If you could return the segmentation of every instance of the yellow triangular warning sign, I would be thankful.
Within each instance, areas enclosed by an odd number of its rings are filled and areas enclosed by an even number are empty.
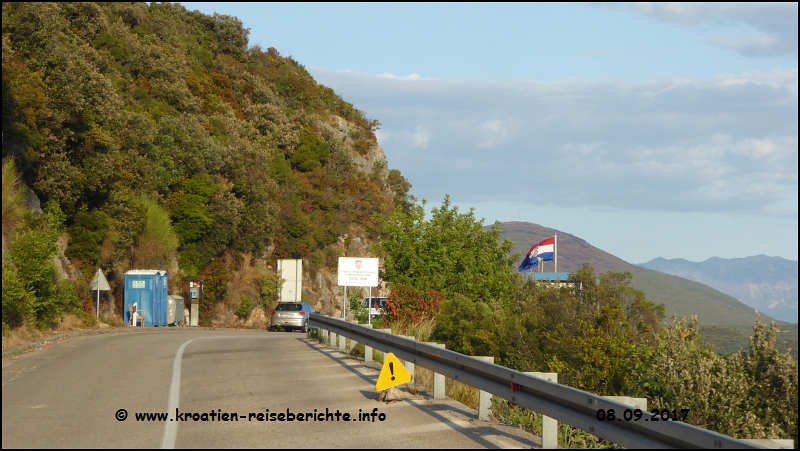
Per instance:
[[[403,365],[396,356],[391,353],[387,353],[385,358],[384,363],[376,384],[376,391],[381,391],[401,384],[410,382],[412,379],[412,375]]]

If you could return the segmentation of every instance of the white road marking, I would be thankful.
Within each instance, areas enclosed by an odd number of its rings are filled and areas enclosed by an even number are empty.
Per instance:
[[[179,403],[180,393],[181,367],[183,352],[189,343],[203,338],[196,338],[184,342],[179,348],[176,353],[173,364],[173,372],[168,401],[168,405],[167,412],[169,416],[176,409]],[[163,449],[174,449],[177,433],[177,422],[173,421],[167,421],[161,447]]]
[[[177,436],[177,421],[173,421],[172,412],[175,412],[179,405],[182,357],[185,349],[190,343],[197,340],[208,339],[243,338],[249,338],[251,337],[244,337],[224,336],[222,337],[202,337],[189,340],[183,343],[179,348],[176,353],[173,364],[173,372],[168,401],[167,413],[170,419],[166,422],[164,434],[161,447],[163,449],[174,449]]]

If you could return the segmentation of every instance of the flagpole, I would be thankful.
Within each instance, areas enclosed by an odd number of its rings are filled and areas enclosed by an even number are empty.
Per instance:
[[[98,281],[95,288],[96,288],[97,292],[96,301],[96,318],[99,319],[99,291],[100,286],[99,279],[98,277]],[[98,267],[98,275],[99,273],[100,275],[101,271]]]
[[[557,272],[557,234],[554,234],[554,267],[554,272]]]

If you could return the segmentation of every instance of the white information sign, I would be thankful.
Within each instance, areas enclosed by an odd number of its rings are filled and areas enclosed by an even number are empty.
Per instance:
[[[379,258],[367,258],[339,257],[338,264],[338,286],[373,287],[378,286]]]
[[[278,259],[277,268],[283,279],[283,283],[279,300],[281,302],[301,302],[302,296],[302,259]]]

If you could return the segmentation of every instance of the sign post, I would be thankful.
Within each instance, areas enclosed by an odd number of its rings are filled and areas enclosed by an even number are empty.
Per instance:
[[[100,291],[110,291],[110,287],[104,275],[99,267],[95,276],[90,285],[90,290],[94,290],[97,292],[96,299],[96,317],[99,318],[99,305]]]
[[[346,291],[346,286],[354,286],[358,287],[369,286],[378,286],[379,258],[339,257],[338,264],[338,285],[344,287],[343,315],[346,315],[347,300]]]

